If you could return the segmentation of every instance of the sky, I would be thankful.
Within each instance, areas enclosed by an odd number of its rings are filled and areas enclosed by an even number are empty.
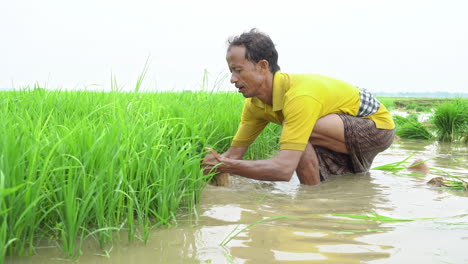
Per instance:
[[[230,90],[235,88],[229,83],[229,74],[225,57],[227,39],[255,27],[269,35],[277,47],[281,71],[291,73],[317,73],[340,79],[375,92],[437,92],[468,93],[468,1],[462,0],[352,0],[309,0],[305,1],[245,0],[232,1],[216,0],[151,0],[120,1],[96,0],[67,1],[61,0],[19,1],[3,1],[0,6],[0,88],[17,89],[38,86],[48,89],[77,90],[110,90],[112,85],[121,90],[133,90],[140,74],[147,68],[142,87],[146,91],[215,89]]]

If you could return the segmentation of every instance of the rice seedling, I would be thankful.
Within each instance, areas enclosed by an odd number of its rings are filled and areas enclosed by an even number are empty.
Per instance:
[[[409,168],[412,165],[409,165],[409,159],[415,155],[411,155],[400,161],[391,163],[379,166],[372,168],[374,170],[378,170],[389,171],[393,173],[396,173],[402,170]]]
[[[414,221],[414,219],[402,219],[389,217],[377,214],[378,213],[369,213],[371,214],[364,215],[344,214],[332,214],[330,215],[336,216],[349,218],[370,221],[389,222],[407,222]]]
[[[34,89],[0,93],[0,260],[9,255],[32,255],[39,240],[57,240],[67,257],[74,258],[80,255],[83,240],[95,239],[102,248],[112,248],[113,241],[120,238],[119,230],[125,230],[130,241],[136,239],[147,241],[151,228],[163,225],[172,226],[180,213],[191,213],[198,202],[202,189],[213,175],[203,175],[199,162],[206,153],[205,147],[210,146],[221,153],[228,149],[232,138],[237,129],[244,100],[239,94],[207,91],[188,93],[139,93],[146,69],[137,81],[134,92],[122,93],[116,79],[112,76],[112,91],[107,93],[80,91],[48,91],[36,85]],[[274,149],[278,149],[280,126],[270,124],[245,155],[247,159],[268,158]],[[224,240],[225,245],[245,228],[236,233]]]
[[[430,112],[431,110],[431,108],[427,106],[418,106],[420,105],[416,106],[414,110],[418,112]]]
[[[395,109],[396,107],[395,103],[395,99],[390,97],[377,97],[378,100],[389,110]]]
[[[441,173],[448,177],[449,179],[442,177],[436,177],[431,179],[428,183],[429,184],[438,187],[440,187],[448,189],[459,190],[463,190],[468,191],[468,182],[463,179],[459,177],[457,177],[443,170],[437,168],[433,168],[431,167],[430,169]]]
[[[460,98],[453,101],[444,103],[439,106],[435,110],[432,120],[437,130],[438,139],[442,141],[453,141],[458,140],[465,141],[465,139],[468,135],[468,101]]]
[[[417,106],[417,105],[413,103],[408,105],[407,105],[405,109],[408,110],[414,110]]]
[[[397,127],[402,125],[406,123],[407,121],[408,120],[404,117],[399,115],[392,115],[394,122],[396,126]]]
[[[428,140],[433,138],[433,136],[424,125],[423,125],[417,121],[409,121],[408,119],[408,122],[396,128],[396,135],[402,137],[400,138],[417,139],[421,139]]]
[[[450,174],[443,170],[429,166],[428,170],[436,171],[445,175],[448,179],[441,177],[436,177],[430,180],[428,184],[440,187],[457,190],[468,190],[468,182],[461,178]],[[414,155],[411,155],[401,161],[378,166],[371,169],[378,170],[389,171],[393,173],[397,173],[401,171],[412,167],[416,167],[421,164],[423,164],[428,160],[419,160],[414,163],[409,164],[408,160]],[[420,176],[422,175],[416,174],[408,174],[414,176]]]
[[[7,255],[29,255],[34,253],[35,246],[40,239],[58,240],[65,254],[73,259],[79,256],[83,241],[88,238],[97,240],[102,248],[112,245],[114,239],[119,239],[119,230],[127,230],[128,240],[139,239],[146,242],[151,228],[162,225],[171,226],[179,213],[190,213],[200,198],[200,193],[212,175],[204,176],[200,168],[200,161],[205,153],[204,147],[211,146],[222,153],[227,149],[236,130],[243,104],[243,98],[234,93],[214,93],[208,92],[186,93],[119,93],[115,82],[115,90],[110,93],[78,91],[71,92],[36,89],[2,93],[0,97],[0,197],[0,239],[3,245],[0,251],[0,260]],[[270,144],[266,147],[257,145],[252,147],[251,153],[270,152],[276,144]],[[227,108],[231,111],[212,111]],[[268,142],[273,139],[265,137]]]
[[[409,115],[406,118],[399,115],[392,115],[396,126],[396,135],[402,138],[417,139],[423,139],[428,140],[433,138],[432,133],[427,129],[425,125],[421,124],[418,120],[418,115],[413,113]]]

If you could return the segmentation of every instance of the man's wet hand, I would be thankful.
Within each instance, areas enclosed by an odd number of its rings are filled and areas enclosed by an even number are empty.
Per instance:
[[[209,148],[207,147],[206,149],[210,151],[205,156],[202,162],[202,167],[204,171],[203,171],[205,175],[209,174],[209,173],[213,172],[213,168],[217,165],[221,163],[221,155],[214,150],[215,149]]]

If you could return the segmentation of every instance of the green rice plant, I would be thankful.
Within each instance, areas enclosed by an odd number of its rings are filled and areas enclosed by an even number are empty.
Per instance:
[[[431,108],[427,106],[419,106],[419,105],[415,107],[415,111],[420,112],[430,112],[431,110]]]
[[[449,177],[449,179],[438,177],[443,178],[433,183],[429,182],[431,184],[437,185],[437,186],[450,189],[461,190],[468,190],[468,182],[461,178],[448,173],[446,171],[433,167],[431,167],[428,169],[443,173],[445,177]],[[389,171],[393,173],[397,173],[403,170],[426,162],[428,160],[424,160],[411,164],[407,161],[414,155],[411,155],[401,161],[378,166],[371,169],[378,170]],[[421,175],[415,174],[409,174],[416,177]]]
[[[245,155],[244,159],[263,159],[270,158],[274,155],[273,151],[279,150],[279,140],[281,133],[281,126],[274,124],[268,124],[266,128],[262,132],[253,144],[249,148],[249,149]]]
[[[345,217],[355,219],[368,220],[372,221],[387,222],[405,222],[414,221],[414,219],[402,219],[389,217],[377,214],[378,213],[371,213],[367,215],[342,214],[331,214],[334,216]]]
[[[405,118],[409,121],[417,122],[419,117],[420,116],[416,113],[411,113]]]
[[[436,185],[436,186],[448,189],[461,190],[463,190],[468,191],[468,182],[463,179],[459,177],[457,177],[443,170],[436,168],[431,167],[430,169],[439,172],[440,172],[445,175],[444,176],[449,178],[449,179],[441,177],[437,177],[428,182],[430,184]]]
[[[444,141],[452,141],[459,140],[464,141],[464,139],[468,134],[468,101],[458,98],[456,100],[444,103],[435,109],[434,114],[432,120],[437,130],[437,135],[439,140]]]
[[[457,190],[461,190],[468,191],[468,184],[464,181],[454,180],[450,180],[446,179],[445,181],[445,185],[444,183],[443,188],[445,188]]]
[[[414,110],[417,106],[417,104],[408,104],[405,109],[408,110]]]
[[[395,103],[395,99],[390,97],[377,97],[378,100],[389,110],[395,109],[396,108]]]
[[[244,98],[236,93],[214,92],[172,93],[144,93],[138,92],[142,77],[138,81],[136,91],[129,93],[120,92],[116,80],[112,92],[62,91],[48,91],[44,89],[35,89],[0,93],[0,170],[2,174],[0,210],[0,242],[4,245],[0,251],[1,260],[6,255],[32,255],[39,240],[57,240],[68,257],[75,258],[80,254],[83,241],[87,239],[95,239],[103,249],[112,244],[115,239],[120,239],[118,230],[125,230],[129,240],[139,239],[145,242],[152,228],[163,225],[170,227],[181,213],[192,213],[199,200],[201,192],[211,176],[203,174],[200,168],[200,161],[205,154],[205,146],[212,146],[221,153],[228,149],[240,119]],[[259,138],[260,142],[253,145],[247,157],[252,159],[269,154],[278,146],[279,126],[271,126],[270,130]]]
[[[423,139],[428,140],[433,138],[433,136],[424,125],[416,121],[412,121],[408,120],[407,122],[400,126],[396,128],[396,135],[402,137],[400,138],[419,139]]]
[[[396,135],[402,138],[417,139],[432,139],[433,137],[432,133],[427,129],[425,125],[421,124],[418,120],[418,114],[410,114],[407,118],[397,115],[392,115],[396,126]]]
[[[407,169],[413,166],[415,166],[426,162],[428,160],[423,160],[412,164],[408,161],[410,158],[414,156],[415,155],[411,155],[400,161],[378,166],[371,169],[376,170],[388,171],[393,173],[397,173],[405,169]]]
[[[392,115],[392,117],[394,121],[396,127],[403,125],[407,122],[407,119],[405,117],[398,115]]]

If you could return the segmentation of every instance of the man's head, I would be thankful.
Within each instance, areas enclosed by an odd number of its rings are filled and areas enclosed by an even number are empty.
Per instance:
[[[254,28],[249,31],[250,32],[245,32],[238,36],[233,37],[228,40],[229,46],[228,51],[234,46],[244,46],[246,50],[245,57],[248,60],[254,63],[258,63],[260,60],[264,60],[268,61],[270,70],[272,74],[280,70],[278,63],[278,54],[274,44],[270,37]]]
[[[246,98],[253,97],[257,97],[264,101],[271,101],[271,97],[272,81],[274,73],[280,69],[277,63],[278,55],[273,43],[270,38],[266,35],[257,31],[256,29],[252,29],[251,31],[244,33],[239,36],[230,39],[226,57],[231,74],[231,81]]]

